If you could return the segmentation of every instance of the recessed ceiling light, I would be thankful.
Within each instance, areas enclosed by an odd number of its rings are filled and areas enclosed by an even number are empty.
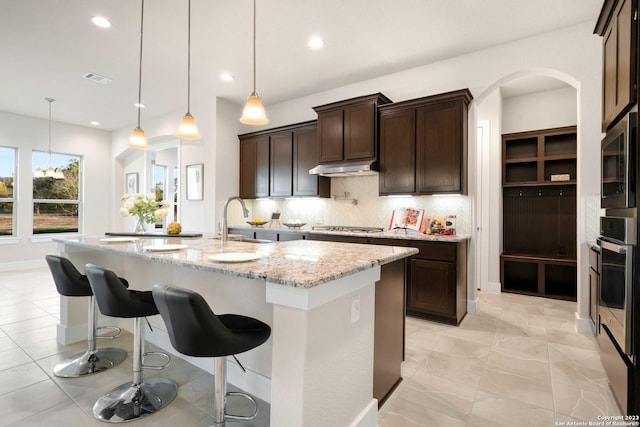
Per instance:
[[[310,38],[308,42],[308,46],[312,49],[319,49],[323,47],[324,43],[323,39],[318,36],[314,36]]]
[[[220,79],[226,82],[228,82],[233,81],[235,77],[231,74],[226,72],[220,75]]]
[[[91,121],[90,124],[94,126],[99,126],[100,124],[99,122],[95,121]]]
[[[136,103],[133,105],[137,108],[145,108],[145,105],[143,104]]]
[[[92,15],[91,20],[96,26],[103,28],[111,28],[112,26],[111,22],[106,18],[99,16],[93,16]]]

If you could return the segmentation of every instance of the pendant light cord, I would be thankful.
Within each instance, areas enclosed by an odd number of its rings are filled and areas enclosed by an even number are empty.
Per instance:
[[[139,52],[140,50],[139,61],[139,80],[138,103],[137,127],[140,128],[141,104],[141,90],[142,68],[142,63],[143,41],[143,29],[144,7],[144,0],[141,0],[141,13],[140,36],[140,47]]]
[[[256,0],[253,0],[253,95],[257,95],[256,92]]]
[[[188,3],[188,64],[187,95],[187,114],[190,114],[190,58],[191,50],[190,46],[191,42],[191,0],[189,0]]]

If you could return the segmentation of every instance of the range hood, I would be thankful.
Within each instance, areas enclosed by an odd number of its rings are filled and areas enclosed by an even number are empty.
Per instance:
[[[374,175],[378,174],[376,160],[366,160],[342,162],[331,163],[325,164],[321,164],[309,170],[309,174],[331,177],[356,176]]]

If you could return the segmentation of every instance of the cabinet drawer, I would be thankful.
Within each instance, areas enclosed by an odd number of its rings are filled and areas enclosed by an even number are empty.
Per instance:
[[[438,242],[430,243],[418,243],[412,242],[408,245],[419,250],[418,254],[413,256],[413,258],[420,259],[425,259],[443,261],[450,261],[452,262],[456,260],[456,244]]]

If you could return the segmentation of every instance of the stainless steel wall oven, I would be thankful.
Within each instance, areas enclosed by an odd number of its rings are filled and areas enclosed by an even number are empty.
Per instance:
[[[601,250],[599,270],[600,274],[599,310],[600,324],[600,333],[598,337],[603,365],[607,372],[612,390],[621,408],[627,411],[632,383],[632,370],[635,351],[633,341],[634,317],[633,302],[634,298],[636,231],[636,218],[616,217],[601,217],[600,237],[597,242]]]

